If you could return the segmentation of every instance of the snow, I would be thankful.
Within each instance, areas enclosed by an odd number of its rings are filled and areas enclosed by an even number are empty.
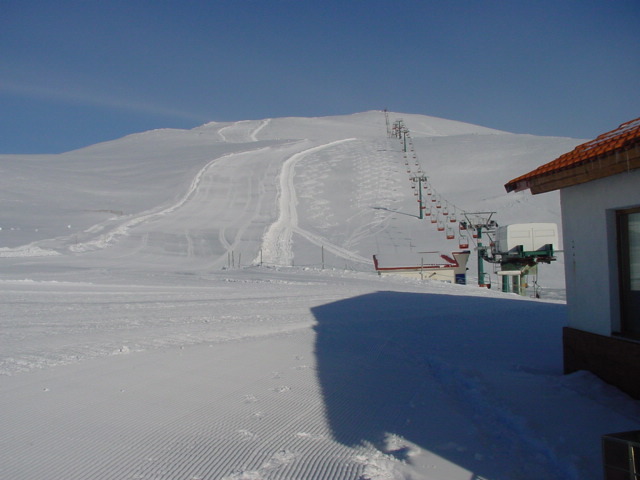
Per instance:
[[[382,111],[334,117],[269,119],[207,124],[192,130],[154,130],[59,155],[39,156],[0,155],[0,304],[0,407],[3,429],[0,439],[0,478],[15,479],[413,479],[601,479],[600,436],[640,428],[638,403],[586,372],[562,375],[561,330],[566,321],[561,264],[541,267],[542,300],[475,287],[472,268],[468,286],[375,275],[371,255],[458,250],[429,221],[420,221],[397,140],[387,138]],[[401,117],[411,132],[418,159],[430,182],[453,206],[472,211],[495,210],[499,224],[560,221],[557,195],[504,194],[502,183],[573,148],[580,140],[517,135],[432,117],[390,113],[391,121]]]

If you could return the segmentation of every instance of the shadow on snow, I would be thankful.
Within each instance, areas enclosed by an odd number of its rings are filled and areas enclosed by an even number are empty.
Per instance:
[[[389,435],[396,435],[469,471],[488,476],[505,474],[501,467],[487,458],[482,463],[480,454],[509,448],[519,438],[507,427],[493,426],[501,423],[498,407],[491,402],[491,388],[509,389],[509,372],[556,375],[562,374],[561,329],[565,320],[565,305],[479,297],[408,293],[381,291],[312,308],[316,321],[316,351],[318,374],[330,426],[335,439],[345,445],[354,446],[370,443],[383,452],[404,460],[410,455],[410,447],[389,442]]]

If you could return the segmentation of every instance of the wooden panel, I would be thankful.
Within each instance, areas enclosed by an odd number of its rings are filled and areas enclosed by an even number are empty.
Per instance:
[[[607,382],[618,387],[636,399],[640,399],[640,343],[620,337],[610,337],[591,333],[565,326],[563,330],[563,344],[564,370],[566,374],[581,370],[590,371]]]

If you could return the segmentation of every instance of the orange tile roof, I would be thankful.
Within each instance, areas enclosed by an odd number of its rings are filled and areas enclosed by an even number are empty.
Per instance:
[[[527,182],[531,180],[575,167],[590,162],[601,156],[610,154],[620,150],[625,150],[635,144],[640,143],[640,117],[622,124],[616,129],[598,136],[597,138],[577,146],[570,152],[564,154],[552,161],[528,173],[516,178],[505,184],[505,189],[509,191],[528,189]]]

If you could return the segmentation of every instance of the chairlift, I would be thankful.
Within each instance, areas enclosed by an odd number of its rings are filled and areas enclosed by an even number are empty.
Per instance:
[[[455,239],[455,235],[452,227],[447,227],[446,232],[446,238],[450,240],[451,240]]]
[[[469,244],[468,237],[465,235],[460,235],[459,238],[459,248],[464,249],[465,249],[469,248]]]
[[[445,230],[444,223],[440,220],[439,219],[437,226],[437,230],[439,231],[443,231]]]

